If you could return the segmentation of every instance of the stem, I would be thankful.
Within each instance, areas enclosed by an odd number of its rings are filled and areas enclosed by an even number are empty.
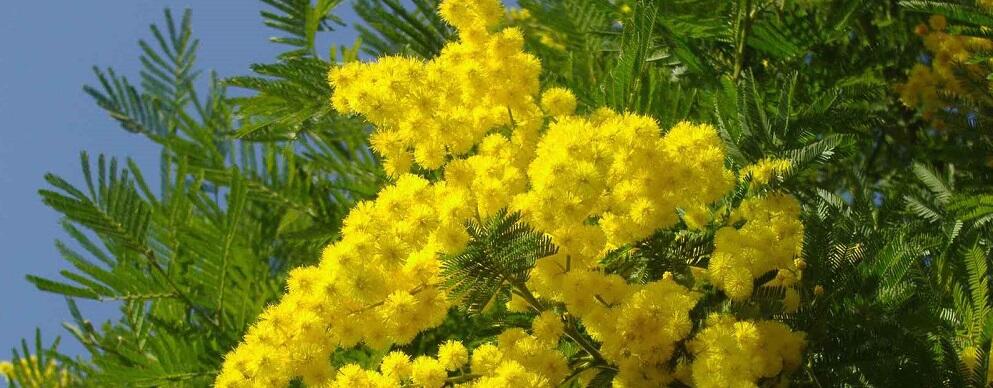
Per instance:
[[[131,382],[148,382],[173,381],[181,381],[190,380],[201,377],[214,376],[218,374],[218,370],[208,370],[210,371],[190,372],[185,372],[169,374],[153,377],[137,379]]]
[[[475,374],[469,373],[471,374],[464,374],[459,376],[451,377],[445,380],[447,383],[456,384],[462,383],[477,379],[483,376],[480,374]]]
[[[591,362],[585,362],[576,368],[563,380],[563,384],[567,384],[572,380],[578,377],[580,374],[589,369],[596,366]]]
[[[598,294],[597,293],[594,297],[597,301],[603,305],[608,308],[610,308],[614,307],[614,305],[609,303],[605,300]]]
[[[806,372],[811,379],[815,384],[815,385],[820,388],[824,388],[823,387],[816,377],[812,372],[809,362],[808,365],[805,365],[804,368]]]
[[[173,289],[177,296],[185,302],[194,313],[201,315],[205,320],[217,329],[221,329],[218,323],[200,309],[197,306],[190,297],[185,294],[172,279],[160,264],[154,252],[150,249],[147,249],[142,253],[149,262],[151,267],[157,271],[166,281],[169,286]]]
[[[217,307],[215,311],[215,320],[219,327],[223,327],[224,309],[224,302],[226,279],[226,275],[229,265],[230,247],[233,242],[232,233],[226,233],[223,250],[222,257],[221,276],[219,284],[219,293],[217,303]]]
[[[735,65],[734,63],[733,79],[737,80],[740,76],[743,69],[744,60],[746,52],[746,44],[751,25],[751,16],[752,0],[743,0],[738,4],[744,3],[743,7],[739,8],[738,13],[738,28],[736,32]]]
[[[357,310],[349,312],[347,316],[350,316],[361,313],[380,306],[384,305],[386,300],[383,300],[378,302],[368,305],[362,307]],[[429,287],[435,286],[438,284],[422,284],[408,291],[411,295],[415,295]]]
[[[596,360],[597,363],[606,366],[610,364],[603,358],[601,353],[590,343],[586,339],[577,329],[578,324],[575,319],[569,319],[570,325],[565,328],[564,334],[575,342]]]

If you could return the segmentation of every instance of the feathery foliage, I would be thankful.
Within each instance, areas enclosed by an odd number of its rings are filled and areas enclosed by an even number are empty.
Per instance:
[[[806,349],[796,372],[758,379],[758,386],[773,386],[781,379],[800,386],[989,386],[993,381],[993,271],[993,100],[990,95],[993,7],[986,0],[691,1],[521,0],[498,23],[521,30],[526,51],[541,60],[541,87],[565,87],[576,97],[578,115],[601,115],[600,107],[652,117],[665,129],[684,121],[712,123],[719,133],[729,170],[737,171],[730,192],[705,210],[712,218],[695,226],[691,209],[678,209],[678,221],[637,241],[599,252],[598,274],[646,289],[664,281],[703,292],[688,314],[694,334],[712,325],[711,314],[779,322],[805,334]],[[68,266],[59,279],[27,276],[38,289],[65,296],[74,321],[64,325],[88,353],[73,359],[43,346],[40,332],[32,349],[26,342],[0,370],[14,386],[201,386],[213,384],[229,353],[284,291],[288,271],[316,263],[325,247],[340,239],[348,211],[392,181],[369,146],[373,125],[361,116],[343,114],[332,108],[328,72],[369,57],[436,58],[461,34],[438,15],[438,0],[263,0],[262,22],[279,34],[272,41],[288,49],[270,63],[252,65],[253,74],[226,78],[199,70],[190,10],[175,18],[170,10],[139,46],[142,69],[134,83],[112,69],[94,68],[96,83],[83,89],[119,126],[161,146],[159,171],[145,172],[131,160],[81,153],[82,183],[48,174],[40,199],[60,215],[65,236],[55,244]],[[545,310],[555,313],[564,339],[551,345],[568,363],[561,386],[607,386],[624,373],[607,359],[604,337],[566,307],[528,289],[539,262],[565,251],[517,210],[507,209],[464,223],[469,241],[456,253],[443,255],[438,281],[456,307],[406,344],[381,347],[362,343],[330,351],[329,363],[375,369],[391,350],[431,356],[450,338],[477,349],[496,340],[537,341],[534,326]],[[803,229],[801,274],[792,287],[776,285],[777,273],[755,274],[751,298],[733,301],[708,273],[723,233],[748,224],[734,215],[745,201],[786,193],[798,199]],[[695,339],[674,341],[665,362],[675,385],[691,383]],[[88,321],[75,303],[82,298],[118,305],[120,316],[103,324]],[[325,54],[316,37],[333,28],[356,28],[358,42],[338,42]],[[417,169],[413,172],[431,183],[449,179],[448,171]],[[471,382],[481,376],[453,371],[444,383]],[[351,5],[361,20],[342,20],[334,10]],[[227,88],[245,89],[247,97],[228,97]],[[598,216],[584,220],[584,227],[603,223]],[[756,169],[771,160],[787,167]],[[427,129],[414,127],[413,136],[427,136]],[[511,133],[516,122],[493,131]],[[797,308],[785,308],[794,291]],[[604,286],[590,278],[582,287]]]
[[[520,214],[502,212],[493,216],[482,225],[471,220],[467,226],[471,242],[461,253],[445,260],[442,269],[449,291],[453,297],[461,299],[461,305],[471,312],[477,312],[483,308],[506,287],[521,287],[527,280],[528,275],[536,260],[555,253],[555,248],[548,237],[529,228],[521,219]]]

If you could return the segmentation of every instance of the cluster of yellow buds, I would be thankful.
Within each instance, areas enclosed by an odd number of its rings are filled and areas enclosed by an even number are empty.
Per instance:
[[[922,37],[925,47],[930,54],[930,64],[917,64],[910,71],[907,82],[896,87],[905,106],[919,108],[925,119],[932,120],[934,114],[952,105],[954,98],[983,97],[988,95],[990,86],[987,77],[991,72],[988,64],[970,62],[976,53],[993,50],[993,41],[983,38],[959,35],[947,31],[947,19],[941,15],[933,15],[927,23],[916,26],[915,33]],[[941,120],[935,120],[937,126],[941,125]]]
[[[701,386],[710,383],[695,373],[724,364],[709,354],[717,346],[761,360],[754,373],[731,376],[727,381],[744,382],[775,376],[801,357],[803,336],[772,322],[738,321],[758,334],[731,345],[720,339],[726,329],[717,322],[695,335],[691,313],[703,295],[678,282],[671,273],[645,285],[605,271],[599,263],[606,253],[681,223],[698,228],[710,223],[711,207],[734,187],[736,175],[725,166],[726,153],[716,130],[709,125],[681,123],[665,131],[650,117],[598,109],[585,116],[576,115],[577,100],[566,88],[539,89],[540,62],[523,51],[521,32],[514,28],[496,29],[504,12],[497,0],[443,0],[439,14],[459,31],[459,40],[448,44],[437,58],[425,61],[391,56],[372,63],[350,63],[332,69],[328,78],[335,91],[331,104],[341,112],[363,114],[375,127],[370,141],[396,182],[382,189],[375,200],[358,204],[345,219],[340,240],[325,249],[319,265],[292,270],[286,295],[252,325],[240,346],[227,355],[215,385],[220,387],[283,386],[300,377],[307,386],[357,387],[442,386],[446,384],[483,387],[548,387],[562,383],[572,372],[560,344],[571,341],[589,355],[588,367],[616,369],[616,387],[659,386],[679,378]],[[530,329],[509,328],[491,342],[470,349],[451,341],[441,346],[436,357],[389,352],[376,372],[351,363],[336,369],[330,361],[335,350],[360,345],[380,350],[412,341],[419,332],[439,325],[455,302],[441,285],[441,256],[460,253],[469,241],[464,222],[491,216],[504,209],[519,212],[530,226],[549,236],[559,251],[537,261],[525,285],[517,284],[510,308],[535,313]],[[734,299],[748,298],[752,280],[769,271],[778,271],[777,286],[793,286],[799,278],[798,250],[804,229],[798,218],[799,206],[791,196],[775,193],[745,200],[718,235],[710,273],[711,281]],[[753,180],[767,180],[786,168],[783,161],[771,161],[750,169]],[[678,349],[688,346],[696,356],[688,375],[672,368]],[[784,360],[776,370],[773,360]]]
[[[374,150],[384,157],[388,172],[396,176],[410,171],[413,162],[426,169],[438,169],[451,157],[465,155],[492,129],[513,124],[539,126],[540,122],[522,123],[529,120],[540,120],[540,115],[530,97],[538,94],[541,63],[533,56],[523,51],[523,35],[519,29],[508,28],[495,33],[488,32],[502,19],[503,10],[497,1],[446,2],[441,9],[442,16],[459,30],[460,41],[446,45],[439,56],[426,62],[406,57],[385,57],[374,63],[355,62],[333,69],[328,77],[335,89],[333,106],[341,112],[361,114],[378,128],[370,140]]]
[[[708,317],[706,327],[691,341],[688,346],[694,357],[694,362],[679,373],[681,378],[699,388],[713,388],[754,386],[759,379],[785,376],[784,372],[796,370],[801,364],[801,356],[805,346],[804,334],[791,332],[784,324],[774,321],[736,321],[733,317],[716,314]],[[689,369],[688,377],[685,369]]]
[[[499,335],[496,344],[484,344],[474,350],[471,362],[472,371],[483,376],[470,386],[481,388],[538,387],[553,386],[562,381],[569,372],[568,363],[564,355],[556,349],[561,333],[561,329],[556,333],[540,332],[539,325],[548,323],[548,319],[558,320],[558,316],[545,314],[547,322],[536,320],[533,329],[534,334],[529,334],[521,329],[509,329]]]
[[[733,224],[744,223],[740,227],[726,226],[717,231],[715,238],[715,248],[708,266],[708,274],[712,282],[726,293],[731,299],[740,301],[749,298],[753,291],[753,281],[768,272],[776,271],[776,278],[772,280],[770,285],[785,287],[794,286],[799,281],[801,260],[795,260],[801,253],[804,227],[799,219],[800,206],[794,197],[781,194],[775,194],[747,199],[733,212],[729,221]],[[797,297],[795,289],[789,288],[787,292],[788,300]]]
[[[21,386],[27,388],[57,388],[70,387],[76,384],[68,370],[64,368],[60,368],[54,359],[50,359],[42,365],[37,355],[32,355],[27,357],[23,357],[16,361],[17,364],[6,361],[0,361],[0,377],[9,382],[16,382]]]
[[[747,166],[740,171],[740,179],[751,178],[751,182],[756,185],[764,185],[769,183],[776,179],[781,177],[792,168],[792,163],[786,159],[781,159],[765,158],[752,165]]]
[[[663,137],[656,121],[647,117],[627,114],[622,115],[603,108],[588,118],[571,116],[558,118],[550,125],[538,145],[535,158],[528,170],[532,191],[519,197],[512,208],[522,212],[531,225],[550,234],[558,247],[580,268],[588,265],[606,250],[645,238],[656,230],[674,225],[678,220],[676,209],[694,209],[703,207],[723,196],[733,184],[733,175],[724,166],[724,155],[721,142],[714,129],[706,125],[678,124]],[[599,220],[595,225],[587,222],[591,218]]]

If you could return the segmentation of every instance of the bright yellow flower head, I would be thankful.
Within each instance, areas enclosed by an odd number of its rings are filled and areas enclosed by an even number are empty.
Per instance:
[[[532,323],[532,330],[535,337],[551,344],[557,344],[563,333],[564,325],[560,316],[552,311],[545,311],[538,316]]]
[[[485,374],[494,372],[504,357],[503,353],[497,346],[490,344],[485,344],[478,347],[472,352],[471,363],[472,370],[476,372]]]
[[[402,352],[394,351],[386,355],[381,362],[380,369],[383,375],[389,376],[397,380],[411,377],[412,368],[410,356]]]
[[[689,229],[694,230],[700,230],[710,222],[711,218],[710,210],[704,206],[693,206],[685,210],[683,219]]]
[[[764,185],[770,182],[775,178],[789,171],[792,166],[791,161],[784,159],[772,159],[766,158],[752,165],[745,167],[741,172],[741,178],[750,177],[752,182],[757,185]]]
[[[413,382],[419,386],[427,388],[439,388],[444,385],[448,375],[443,365],[437,360],[426,356],[422,356],[417,358],[413,361],[411,374]]]
[[[804,334],[791,332],[786,326],[774,321],[737,321],[730,316],[716,315],[709,318],[707,326],[687,346],[695,357],[692,363],[692,381],[696,387],[705,388],[711,387],[752,386],[761,378],[768,378],[797,369],[804,347]]]
[[[78,382],[73,381],[72,377],[66,369],[59,366],[54,359],[48,359],[46,363],[42,364],[36,354],[18,359],[16,367],[15,364],[7,361],[0,361],[0,378],[9,383],[18,383],[22,386],[27,387],[51,387],[60,388],[74,386],[78,384]]]
[[[542,107],[546,113],[552,116],[560,116],[569,115],[574,113],[577,105],[576,98],[569,89],[559,88],[552,88],[544,91],[541,97],[541,103]]]
[[[333,381],[326,385],[332,388],[353,388],[357,387],[380,388],[387,388],[400,387],[397,383],[390,378],[386,377],[379,373],[362,369],[359,365],[354,364],[350,364],[339,369]]]
[[[328,354],[324,354],[306,361],[300,373],[303,381],[308,386],[319,386],[324,383],[333,379],[336,372],[328,360]]]
[[[452,371],[462,368],[469,360],[469,352],[461,342],[449,340],[441,345],[438,352],[438,359],[445,369]]]
[[[743,221],[743,225],[739,228],[729,226],[719,229],[715,237],[715,248],[708,267],[708,273],[712,282],[720,288],[731,298],[738,301],[746,299],[752,295],[754,279],[770,271],[776,270],[780,275],[776,280],[779,286],[790,286],[797,282],[799,271],[794,260],[801,252],[803,236],[803,226],[799,219],[800,205],[794,197],[782,194],[773,194],[763,197],[746,199],[731,215],[732,222]],[[791,303],[797,299],[791,297]]]
[[[0,362],[0,375],[3,375],[5,378],[10,379],[14,371],[14,369],[13,364],[7,361],[4,361]]]
[[[983,61],[973,61],[975,55],[993,50],[993,40],[971,36],[959,35],[948,31],[948,21],[943,15],[932,15],[928,21],[928,25],[918,25],[914,31],[923,38],[924,47],[928,50],[930,59],[928,64],[917,64],[910,70],[906,83],[895,86],[902,102],[909,107],[919,108],[923,118],[930,121],[937,128],[943,127],[942,120],[934,116],[946,108],[957,104],[958,99],[982,99],[986,97],[989,86],[988,77],[991,71],[989,64]],[[978,5],[989,8],[990,1],[981,0]]]
[[[461,41],[446,45],[440,56],[426,62],[404,57],[384,57],[373,63],[353,62],[330,70],[329,80],[335,89],[332,105],[342,113],[360,113],[377,127],[371,142],[374,150],[385,158],[388,172],[397,177],[411,169],[411,162],[432,170],[442,167],[450,157],[463,154],[476,144],[492,129],[518,121],[526,121],[536,110],[534,101],[538,93],[540,64],[534,56],[523,52],[523,36],[519,30],[510,28],[490,33],[504,13],[497,0],[464,1],[450,0],[442,2],[440,10],[442,16],[459,30]]]

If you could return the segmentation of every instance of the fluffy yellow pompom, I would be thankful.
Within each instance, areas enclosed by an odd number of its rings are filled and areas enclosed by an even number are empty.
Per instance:
[[[382,361],[380,367],[381,373],[397,380],[407,378],[411,376],[412,368],[410,356],[402,352],[394,351],[385,356]]]
[[[797,282],[801,272],[797,266],[803,260],[796,260],[801,252],[804,228],[799,218],[800,206],[795,198],[786,194],[777,193],[766,196],[746,199],[731,215],[730,222],[743,224],[739,227],[727,226],[717,231],[715,238],[715,248],[708,267],[708,272],[711,281],[733,299],[740,301],[748,298],[752,295],[754,279],[770,271],[778,270],[778,275],[774,281],[777,286],[791,286]],[[797,297],[789,302],[799,302]]]
[[[6,361],[2,361],[0,364],[0,376],[2,376],[6,379],[11,379],[14,371],[13,363]]]
[[[557,343],[564,330],[564,324],[558,314],[552,311],[545,311],[535,318],[532,324],[532,330],[535,337],[545,342],[553,344]]]
[[[561,116],[570,115],[575,112],[577,105],[576,97],[568,89],[562,88],[551,88],[544,91],[541,97],[541,104],[546,113],[552,116]]]
[[[688,347],[695,357],[691,366],[691,377],[694,386],[701,388],[739,386],[754,386],[759,379],[774,377],[783,373],[791,372],[800,366],[799,361],[804,348],[804,333],[792,332],[785,326],[775,321],[736,321],[733,317],[724,315],[713,315],[707,319],[707,325],[694,339],[689,342]]]
[[[770,159],[766,158],[752,165],[745,167],[741,172],[742,179],[750,176],[753,184],[758,185],[763,185],[767,184],[776,178],[789,171],[792,166],[791,161],[784,159]]]
[[[491,373],[496,370],[497,367],[503,358],[503,352],[496,346],[492,344],[485,344],[478,347],[472,352],[471,363],[472,370],[476,373]]]
[[[444,366],[436,359],[424,356],[415,359],[412,364],[412,371],[411,376],[414,383],[426,388],[438,388],[444,386],[447,376]]]
[[[444,368],[450,371],[458,370],[468,363],[469,359],[469,354],[467,349],[461,342],[450,340],[441,345],[438,352],[438,361],[442,364]]]

